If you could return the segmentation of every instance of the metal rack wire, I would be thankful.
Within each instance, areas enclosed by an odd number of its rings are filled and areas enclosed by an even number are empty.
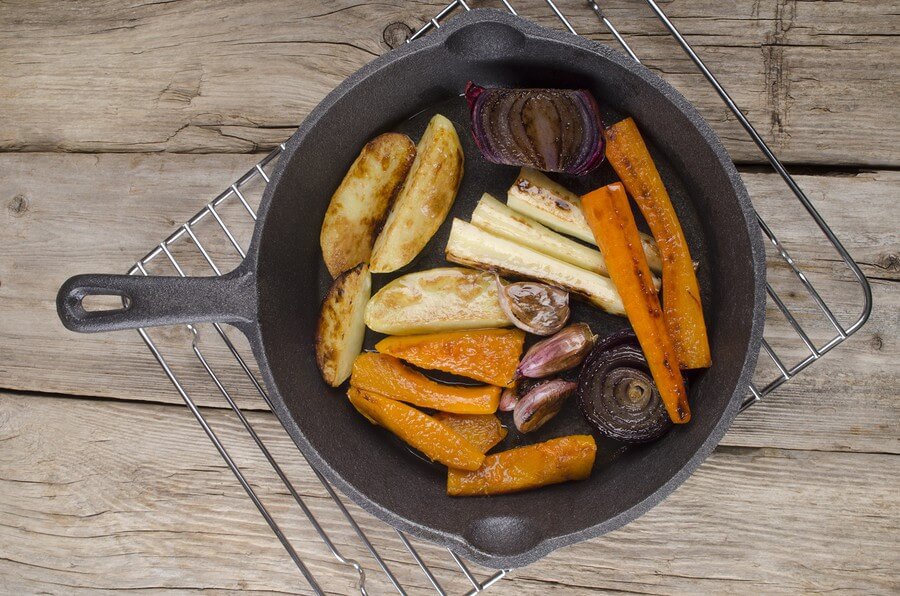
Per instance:
[[[860,269],[798,185],[682,35],[653,0],[644,0],[719,96],[799,202],[860,287],[862,295],[860,313],[850,324],[843,324],[767,223],[759,216],[761,231],[836,334],[815,341],[771,282],[767,282],[770,313],[780,312],[805,351],[790,365],[765,338],[761,348],[775,368],[775,377],[750,382],[742,410],[757,402],[848,338],[865,323],[872,309],[871,289]],[[147,276],[150,268],[165,266],[185,277],[185,260],[202,263],[216,276],[230,269],[226,261],[244,257],[246,243],[222,214],[235,206],[245,228],[257,219],[254,207],[284,146],[280,146],[260,161],[188,221],[138,261],[128,273]],[[246,391],[233,387],[234,377],[208,356],[200,336],[209,332],[189,325],[192,353],[214,389],[224,399],[324,546],[337,563],[356,575],[356,585],[361,594],[367,594],[367,571],[379,573],[401,595],[407,592],[389,563],[336,492],[314,468],[310,469],[361,545],[361,552],[372,559],[362,562],[346,554],[331,537],[286,474],[235,398]],[[314,593],[325,593],[313,572],[300,555],[255,488],[221,441],[180,377],[148,330],[140,329],[139,334],[246,493],[266,521]],[[236,344],[221,325],[211,324],[212,336],[222,341],[216,348],[231,356],[225,366],[236,367],[260,400],[271,407],[267,393],[259,381],[249,352]],[[451,551],[448,555],[470,595],[484,590],[505,576],[506,571],[477,572]],[[422,573],[426,584],[440,595],[450,592],[444,584],[410,538],[396,530],[396,539]],[[454,0],[406,40],[413,42],[460,10],[472,9],[465,0]],[[596,2],[588,0],[587,5],[631,58],[640,60]],[[201,227],[211,225],[219,234],[225,249],[209,249],[210,240],[202,241]],[[543,0],[562,25],[573,34],[577,34],[572,24],[552,0]],[[508,11],[517,14],[511,2],[501,0]]]

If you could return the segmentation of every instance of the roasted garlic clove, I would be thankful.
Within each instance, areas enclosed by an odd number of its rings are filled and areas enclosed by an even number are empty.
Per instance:
[[[547,284],[533,281],[526,281],[511,283],[504,282],[498,275],[496,279],[500,295],[500,304],[509,319],[517,327],[532,334],[544,336],[552,335],[564,326],[570,315],[568,292]]]
[[[563,329],[553,336],[534,344],[527,352],[521,361],[516,372],[516,377],[541,378],[579,366],[594,346],[595,337],[586,323],[577,323]]]
[[[520,398],[515,407],[513,416],[515,425],[520,432],[527,433],[538,429],[555,416],[560,410],[565,401],[577,388],[577,383],[567,381],[560,379],[553,379],[537,385]]]

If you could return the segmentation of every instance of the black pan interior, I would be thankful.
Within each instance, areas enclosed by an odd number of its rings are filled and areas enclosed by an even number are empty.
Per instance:
[[[750,232],[746,199],[722,149],[680,96],[649,73],[631,66],[608,49],[491,12],[460,17],[460,22],[416,48],[379,60],[336,91],[310,117],[291,142],[270,195],[264,227],[259,231],[258,264],[262,353],[283,421],[305,454],[337,485],[371,512],[408,531],[446,545],[483,564],[500,567],[523,565],[566,543],[613,529],[641,514],[681,482],[718,441],[736,411],[739,380],[756,353],[748,353],[758,326],[759,239]],[[417,141],[430,117],[439,112],[455,123],[466,153],[465,176],[451,215],[414,264],[395,274],[374,276],[375,290],[403,272],[450,265],[442,257],[452,216],[468,220],[479,197],[486,191],[503,200],[517,169],[485,163],[468,133],[468,117],[461,91],[469,79],[483,85],[589,88],[598,100],[607,124],[631,114],[638,122],[668,188],[696,260],[713,352],[713,368],[691,380],[690,395],[694,419],[654,444],[629,448],[598,436],[599,456],[591,479],[503,497],[454,499],[444,495],[446,471],[424,461],[357,414],[347,402],[343,389],[331,389],[321,381],[314,361],[313,340],[318,307],[331,280],[319,254],[319,230],[328,200],[362,145],[374,135],[390,130],[403,131]],[[503,448],[573,433],[591,432],[572,400],[558,417],[527,439],[512,430]],[[578,303],[573,319],[586,321],[600,335],[626,326],[626,321]],[[580,193],[616,179],[607,165],[584,178],[557,177],[572,190]],[[367,348],[380,338],[369,331]]]

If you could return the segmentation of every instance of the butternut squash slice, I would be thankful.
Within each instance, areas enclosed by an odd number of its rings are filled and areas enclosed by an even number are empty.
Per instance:
[[[365,353],[359,355],[354,363],[350,383],[353,387],[421,407],[454,413],[467,414],[491,414],[497,410],[501,388],[493,386],[470,386],[444,385],[431,380],[420,373],[406,366],[398,359],[385,354]]]
[[[433,417],[456,431],[473,445],[477,449],[483,453],[487,452],[506,437],[507,431],[497,416],[492,414],[482,415],[452,414],[444,412],[439,412]]]
[[[591,435],[571,435],[486,456],[483,465],[476,471],[467,471],[452,469],[448,471],[447,494],[452,496],[495,495],[522,491],[571,480],[583,480],[590,476],[596,454],[596,443]]]
[[[489,384],[505,387],[510,387],[524,346],[525,333],[519,330],[492,329],[471,330],[408,336],[396,336],[383,339],[374,348],[380,352],[399,358],[421,368],[442,371],[474,379]]]
[[[370,421],[389,430],[408,444],[421,452],[431,459],[452,468],[475,470],[481,466],[485,456],[462,436],[448,426],[420,411],[400,402],[351,387],[348,391],[348,397],[352,405]]]
[[[614,183],[591,192],[582,198],[586,219],[594,234],[608,266],[611,278],[622,298],[626,313],[648,362],[650,370],[670,417],[675,424],[690,421],[690,410],[676,352],[663,317],[663,312],[651,280],[651,274],[642,250],[637,228],[622,184]]]

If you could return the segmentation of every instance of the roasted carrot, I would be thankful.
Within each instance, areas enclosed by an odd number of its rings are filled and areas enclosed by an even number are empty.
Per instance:
[[[517,329],[475,329],[470,330],[445,332],[421,335],[387,337],[376,344],[375,349],[382,353],[394,356],[421,368],[438,370],[463,376],[494,385],[505,387],[510,387],[523,349],[525,334]]]
[[[448,470],[447,494],[451,496],[468,496],[512,493],[571,480],[582,480],[590,477],[596,454],[596,443],[591,435],[572,435],[549,440],[545,442],[526,446],[486,456],[483,465],[476,471],[453,469]]]
[[[711,356],[697,279],[685,237],[667,191],[633,119],[627,118],[607,129],[606,157],[641,211],[654,236],[662,258],[662,282],[664,317],[682,368],[690,369],[710,367]]]
[[[485,456],[460,434],[434,418],[410,406],[391,399],[351,387],[348,391],[348,397],[352,405],[371,422],[387,429],[431,459],[452,468],[458,468],[466,470],[476,470],[482,465]]]
[[[582,198],[586,219],[606,260],[611,278],[622,299],[626,313],[648,362],[650,370],[671,419],[676,423],[687,423],[690,418],[690,410],[676,352],[665,323],[635,222],[622,184],[614,183],[591,192]]]
[[[385,354],[363,353],[358,356],[354,362],[350,382],[351,386],[420,407],[461,414],[491,414],[497,410],[501,388],[493,386],[472,386],[444,385],[431,380],[420,373],[406,366],[396,358]]]

